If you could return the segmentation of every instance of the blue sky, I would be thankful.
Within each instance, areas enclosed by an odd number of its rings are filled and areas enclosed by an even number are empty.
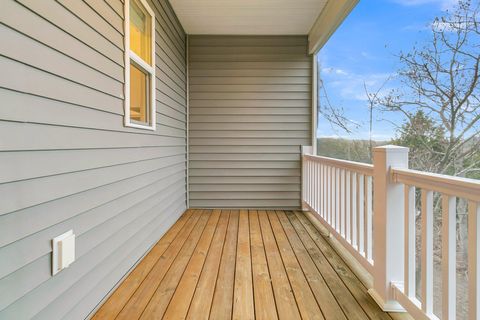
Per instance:
[[[364,87],[364,81],[370,92],[374,92],[385,83],[386,79],[390,79],[384,87],[384,92],[399,85],[393,76],[399,65],[397,56],[401,51],[408,52],[417,43],[421,44],[424,40],[429,38],[429,26],[436,16],[441,15],[443,11],[452,7],[458,0],[361,0],[357,6],[322,49],[318,56],[321,75],[330,100],[333,106],[338,106],[344,109],[345,115],[353,122],[359,124],[358,128],[351,127],[354,132],[350,135],[338,129],[334,128],[320,116],[317,133],[318,137],[326,137],[337,136],[351,138],[368,139],[368,107]],[[395,136],[395,126],[401,124],[403,120],[401,116],[389,113],[385,115],[378,111],[374,113],[373,136],[374,140],[386,140]]]

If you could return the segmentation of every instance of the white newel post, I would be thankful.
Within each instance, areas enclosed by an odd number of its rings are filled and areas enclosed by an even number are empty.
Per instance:
[[[390,172],[390,168],[408,168],[408,148],[388,145],[390,146],[377,147],[373,149],[374,181],[373,236],[373,258],[374,262],[373,275],[374,283],[369,292],[384,311],[393,312],[400,312],[405,310],[394,300],[391,287],[392,282],[403,282],[404,276],[404,203],[403,199],[404,195],[404,188],[403,184],[395,184],[391,179]]]
[[[304,159],[304,155],[311,155],[313,151],[313,147],[311,146],[301,146],[301,164],[302,168],[301,177],[301,206],[303,211],[308,211],[309,209],[305,202],[307,192],[308,174]]]

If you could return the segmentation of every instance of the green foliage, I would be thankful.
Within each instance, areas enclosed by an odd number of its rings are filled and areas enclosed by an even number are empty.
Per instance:
[[[464,168],[468,168],[471,167],[472,169],[466,173],[466,177],[468,178],[475,179],[480,179],[480,150],[477,150],[476,154],[470,159],[464,161],[463,166]]]
[[[448,147],[448,141],[443,127],[438,124],[421,110],[417,110],[400,128],[396,138],[391,141],[391,144],[402,146],[410,148],[410,168],[435,172],[443,171],[440,165],[445,161],[443,159]]]
[[[472,139],[469,143],[465,143],[455,152],[449,152],[449,148],[457,142],[451,140],[443,126],[437,121],[425,114],[422,110],[418,110],[414,115],[413,113],[400,128],[397,137],[390,142],[391,144],[403,146],[410,148],[409,159],[411,168],[419,170],[451,175],[464,176],[469,178],[480,179],[480,150],[475,147],[478,143],[478,139]]]
[[[335,138],[317,138],[317,154],[321,156],[353,161],[368,163],[371,163],[370,142],[367,140],[355,140]],[[387,144],[386,142],[374,141],[372,145],[373,147]]]

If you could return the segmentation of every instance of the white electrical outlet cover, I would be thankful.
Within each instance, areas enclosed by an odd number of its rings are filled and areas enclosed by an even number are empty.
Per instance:
[[[69,241],[73,240],[73,260],[74,258],[74,237],[73,230],[69,230],[63,234],[54,238],[52,242],[53,251],[52,252],[52,275],[55,275],[65,267],[62,262],[71,262],[71,254],[63,255],[63,258],[61,252],[62,247],[59,243],[66,239],[71,238],[73,239],[67,241],[63,246],[65,250],[65,244],[70,245]],[[70,264],[68,263],[67,267]]]
[[[59,244],[61,259],[59,259],[61,269],[69,267],[70,264],[74,262],[75,258],[75,235],[73,234],[63,239]]]

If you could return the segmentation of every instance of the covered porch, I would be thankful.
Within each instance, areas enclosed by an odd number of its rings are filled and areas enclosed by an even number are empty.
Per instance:
[[[331,240],[307,217],[312,215],[301,211],[229,209],[189,209],[181,217],[135,268],[97,312],[93,319],[262,319],[392,319],[390,315],[382,311],[368,293],[366,288],[331,245]]]
[[[156,0],[54,1],[12,0],[2,3],[0,30],[6,41],[0,53],[3,74],[0,95],[13,108],[0,108],[0,132],[6,137],[0,146],[0,319],[211,319],[409,319],[455,319],[456,309],[455,231],[456,200],[468,203],[469,253],[469,319],[480,319],[480,182],[410,170],[407,149],[393,146],[376,148],[373,165],[316,156],[317,84],[316,54],[357,3],[353,0],[254,0],[240,1]],[[129,112],[139,108],[128,101],[130,69],[140,66],[129,42],[129,4],[149,8],[144,30],[151,52],[139,96],[147,119],[140,127]],[[439,295],[433,288],[433,199],[442,200],[442,277],[444,286]],[[52,240],[68,233],[70,258],[67,264],[54,265]],[[421,250],[417,258],[415,216],[421,215]],[[441,296],[442,317],[433,314],[434,295]]]

